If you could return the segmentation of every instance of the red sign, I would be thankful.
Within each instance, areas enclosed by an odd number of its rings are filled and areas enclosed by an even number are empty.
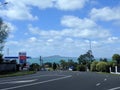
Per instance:
[[[26,52],[19,52],[19,60],[21,64],[26,63],[26,57],[27,59],[26,55]]]
[[[20,60],[26,60],[26,56],[19,56]]]

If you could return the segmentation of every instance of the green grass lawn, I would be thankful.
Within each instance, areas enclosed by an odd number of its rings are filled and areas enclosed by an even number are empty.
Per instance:
[[[35,71],[20,71],[18,72],[12,72],[1,74],[0,73],[0,78],[7,77],[20,76],[31,74],[33,74],[37,72]]]

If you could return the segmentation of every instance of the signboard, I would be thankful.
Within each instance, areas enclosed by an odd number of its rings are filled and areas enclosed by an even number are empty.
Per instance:
[[[22,64],[26,63],[26,52],[19,52],[19,60],[20,64]]]

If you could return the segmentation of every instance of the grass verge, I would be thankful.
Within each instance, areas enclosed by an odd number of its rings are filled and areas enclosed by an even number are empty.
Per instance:
[[[33,74],[37,72],[35,71],[21,71],[17,72],[12,72],[0,75],[0,78],[7,77],[20,76],[31,74]]]

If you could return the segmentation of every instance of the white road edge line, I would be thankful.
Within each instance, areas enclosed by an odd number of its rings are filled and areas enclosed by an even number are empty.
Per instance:
[[[100,86],[101,84],[102,83],[97,83],[96,86]]]
[[[7,90],[19,88],[29,86],[31,86],[44,83],[55,81],[68,78],[72,77],[72,75],[68,75],[70,76],[67,76],[59,78],[49,80],[38,82],[29,84],[23,85],[18,86],[14,87],[7,88],[1,89],[0,90]]]
[[[120,87],[114,87],[116,88],[107,89],[110,90],[115,90],[120,89]]]

